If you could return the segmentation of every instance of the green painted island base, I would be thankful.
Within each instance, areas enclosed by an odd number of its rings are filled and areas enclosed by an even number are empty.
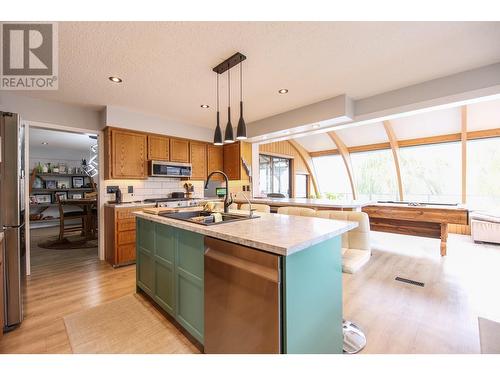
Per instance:
[[[287,256],[281,256],[281,298],[280,302],[281,338],[281,353],[318,353],[341,354],[343,345],[342,322],[342,283],[341,260],[341,237],[337,236],[306,249]],[[137,218],[137,288],[146,294],[186,332],[203,346],[204,340],[204,235],[143,219]]]
[[[284,257],[283,288],[283,353],[306,354],[342,354],[343,341],[342,322],[342,275],[341,252],[341,236],[320,243],[300,252]]]

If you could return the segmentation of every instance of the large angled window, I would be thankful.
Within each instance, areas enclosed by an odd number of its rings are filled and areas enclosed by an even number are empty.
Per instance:
[[[488,138],[490,139],[472,140],[467,142],[467,204],[470,209],[500,209],[500,138]]]
[[[398,190],[393,156],[391,150],[376,150],[378,151],[358,152],[350,154],[352,166],[358,194],[358,199],[371,200],[398,200]]]
[[[459,142],[443,143],[439,144],[400,148],[400,157],[402,178],[405,197],[405,201],[437,203],[459,203],[461,200],[461,146]]]
[[[313,163],[320,191],[322,198],[337,199],[352,199],[352,192],[345,166],[341,156],[339,155],[328,155],[330,156],[313,157]]]
[[[289,197],[290,191],[290,159],[260,154],[259,157],[259,166],[260,174],[259,178],[260,190],[261,195],[277,194],[281,194],[286,197]]]

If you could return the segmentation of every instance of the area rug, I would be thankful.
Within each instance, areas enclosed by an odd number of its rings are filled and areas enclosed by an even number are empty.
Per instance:
[[[41,248],[56,250],[79,249],[90,248],[94,248],[98,246],[98,241],[95,239],[87,240],[86,238],[79,236],[69,236],[71,237],[65,237],[63,240],[59,240],[59,238],[51,239],[39,242],[37,245]]]
[[[500,322],[494,321],[480,317],[478,317],[480,339],[481,353],[486,354],[500,354]]]
[[[146,307],[138,295],[129,295],[95,307],[63,317],[73,353],[84,354],[115,354],[122,353],[126,354],[175,353],[198,353],[197,349],[165,318],[150,307]]]

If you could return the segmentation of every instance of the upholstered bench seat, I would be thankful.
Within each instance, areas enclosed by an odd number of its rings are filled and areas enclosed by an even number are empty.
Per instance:
[[[471,222],[471,234],[473,241],[478,242],[484,242],[495,243],[500,244],[500,211],[492,212],[481,211],[477,211],[470,214]]]

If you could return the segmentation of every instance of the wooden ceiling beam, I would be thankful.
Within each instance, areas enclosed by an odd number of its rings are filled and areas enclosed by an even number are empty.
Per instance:
[[[312,162],[312,158],[304,148],[299,143],[292,139],[286,141],[296,150],[299,155],[303,161],[310,176],[316,196],[319,196],[320,194],[314,168]]]
[[[461,133],[452,133],[450,134],[402,140],[398,140],[398,144],[399,148],[442,143],[453,142],[457,142],[461,141]],[[350,153],[372,151],[391,149],[390,142],[389,142],[347,147],[348,152]],[[466,132],[467,140],[483,139],[485,138],[500,137],[500,128],[493,128],[495,129],[490,129]],[[316,157],[340,154],[338,149],[327,149],[329,150],[313,151],[309,152],[310,157]]]
[[[385,130],[390,144],[393,156],[395,167],[398,186],[399,195],[399,199],[404,202],[404,196],[402,180],[400,167],[399,146],[398,142],[392,127],[389,121],[384,121],[383,124]]]
[[[327,133],[338,148],[337,149],[342,157],[345,165],[349,180],[350,182],[354,201],[357,199],[357,193],[352,166],[349,150],[345,145],[339,136],[333,131]]]

